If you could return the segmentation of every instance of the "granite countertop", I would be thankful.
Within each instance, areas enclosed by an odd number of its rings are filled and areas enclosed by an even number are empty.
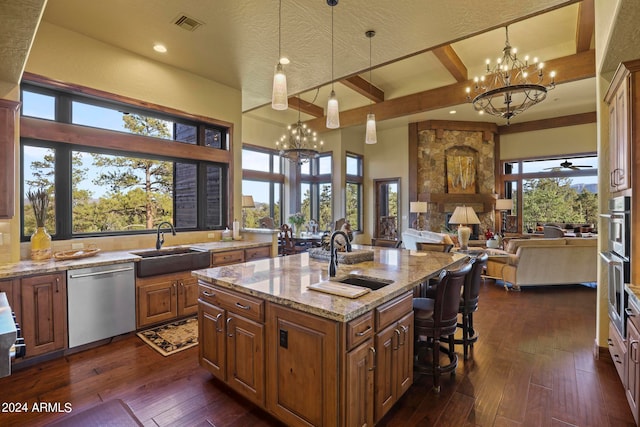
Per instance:
[[[52,258],[48,260],[39,261],[27,260],[22,260],[16,263],[11,263],[0,265],[0,279],[39,274],[44,274],[88,267],[92,267],[139,261],[141,257],[132,253],[147,250],[153,250],[153,248],[143,248],[141,249],[133,249],[121,251],[102,251],[91,257],[68,260],[56,260]],[[217,252],[245,248],[249,248],[268,245],[270,246],[272,242],[247,241],[240,240],[227,242],[218,241],[214,242],[206,242],[165,247],[164,249],[172,247],[189,247],[211,252]]]
[[[374,260],[350,265],[340,264],[335,278],[339,279],[351,274],[356,274],[376,278],[394,280],[392,284],[354,299],[336,296],[308,289],[309,285],[329,280],[328,273],[328,262],[311,258],[307,253],[254,261],[241,264],[197,270],[192,272],[194,276],[206,282],[316,315],[338,321],[349,321],[410,290],[425,280],[438,274],[440,270],[448,267],[465,258],[465,254],[430,252],[420,252],[398,249],[354,245],[354,248],[372,249],[374,253]]]
[[[625,284],[625,289],[626,289],[629,296],[633,301],[636,306],[640,308],[640,285],[629,284]]]

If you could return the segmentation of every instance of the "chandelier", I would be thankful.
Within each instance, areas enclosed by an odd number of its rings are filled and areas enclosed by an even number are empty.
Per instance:
[[[300,101],[298,98],[298,119],[296,123],[288,126],[288,135],[284,134],[276,143],[276,147],[280,149],[279,155],[287,159],[293,163],[297,163],[301,165],[315,158],[319,155],[318,146],[323,146],[323,140],[318,141],[317,133],[311,130],[307,125],[302,123],[300,119]]]
[[[533,58],[533,63],[529,65],[529,57],[525,56],[523,61],[517,57],[517,49],[509,45],[508,27],[505,27],[506,33],[506,41],[502,57],[498,58],[495,65],[492,69],[490,60],[486,60],[486,76],[474,78],[475,85],[474,89],[477,94],[473,99],[471,95],[471,87],[466,88],[468,101],[473,103],[474,109],[481,113],[486,113],[506,119],[508,125],[511,118],[544,100],[548,91],[555,88],[555,72],[550,73],[551,81],[547,85],[543,84],[544,75],[543,70],[543,63],[539,62],[537,58]],[[530,81],[530,77],[536,80],[535,82]]]

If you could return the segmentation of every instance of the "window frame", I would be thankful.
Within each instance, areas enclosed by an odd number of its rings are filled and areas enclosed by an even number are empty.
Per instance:
[[[138,157],[174,162],[193,163],[197,165],[197,182],[205,184],[198,186],[197,207],[197,226],[193,228],[179,228],[183,230],[200,230],[221,229],[233,219],[232,205],[229,200],[231,177],[233,173],[232,156],[232,144],[233,124],[200,116],[192,115],[168,108],[85,87],[54,82],[25,72],[25,79],[21,87],[21,95],[26,91],[55,97],[55,120],[23,115],[21,109],[21,129],[20,150],[22,159],[24,145],[33,145],[56,149],[57,153],[66,153],[65,159],[66,166],[57,163],[63,159],[56,153],[55,184],[56,233],[52,236],[56,241],[81,237],[98,237],[114,235],[152,234],[155,230],[134,230],[97,233],[72,233],[71,178],[71,151],[99,152],[110,155]],[[197,144],[75,124],[71,123],[71,104],[73,100],[132,113],[197,127]],[[221,183],[222,193],[220,197],[221,225],[209,227],[205,226],[206,198],[206,169],[211,166],[221,169]],[[205,146],[205,133],[207,129],[214,129],[222,134],[221,148]],[[20,199],[21,241],[26,241],[30,237],[24,235],[24,198]],[[25,195],[24,168],[21,168],[20,179],[21,194]],[[176,187],[173,182],[173,195]],[[61,165],[65,170],[59,171]],[[174,221],[176,213],[174,208]]]
[[[249,152],[256,152],[269,155],[269,172],[250,169],[245,169],[243,164],[242,177],[243,182],[250,181],[265,182],[269,184],[269,215],[273,218],[276,225],[284,224],[284,190],[285,176],[283,172],[283,159],[279,156],[279,152],[276,150],[244,143],[243,142],[242,149],[244,155],[245,150]],[[280,212],[277,218],[275,212],[275,186],[279,186],[280,200]],[[278,161],[280,172],[274,172],[274,164]],[[243,188],[242,195],[252,195]]]
[[[345,190],[350,184],[357,186],[358,197],[356,210],[357,224],[350,224],[351,228],[353,232],[363,232],[363,198],[364,176],[364,156],[359,154],[347,151],[345,157]],[[349,158],[356,159],[358,163],[357,169],[358,168],[357,175],[349,174],[346,172],[348,171],[347,162]],[[345,191],[345,197],[344,201],[345,211],[345,217],[348,218],[349,216],[348,208],[347,191]]]
[[[332,214],[331,216],[333,219],[333,209],[334,187],[332,178],[333,176],[333,152],[324,152],[309,161],[309,174],[302,174],[299,165],[297,169],[300,178],[297,190],[299,195],[298,200],[298,205],[295,210],[297,212],[301,210],[302,200],[303,194],[301,188],[302,183],[310,186],[310,217],[306,220],[315,219],[320,227],[320,204],[321,186],[328,184],[331,188],[331,205],[329,209]],[[329,173],[319,174],[320,166],[320,160],[330,158],[331,170]],[[333,223],[326,226],[332,227]]]

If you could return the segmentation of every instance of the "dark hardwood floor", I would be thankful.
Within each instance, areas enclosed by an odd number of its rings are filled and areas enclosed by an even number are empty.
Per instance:
[[[426,376],[417,376],[411,388],[380,424],[384,426],[615,426],[635,425],[612,360],[606,357],[596,360],[594,355],[596,289],[579,286],[547,287],[508,293],[491,281],[483,284],[480,306],[474,320],[480,336],[470,360],[461,362],[454,377],[444,376],[441,380],[442,390],[438,396],[431,389],[432,379]],[[72,414],[112,399],[123,399],[145,426],[276,426],[278,422],[226,388],[198,365],[196,347],[168,357],[161,356],[132,334],[109,344],[20,370],[0,380],[0,403],[26,402],[31,409],[33,402],[72,403]],[[0,413],[0,426],[43,426],[68,414],[62,413]]]

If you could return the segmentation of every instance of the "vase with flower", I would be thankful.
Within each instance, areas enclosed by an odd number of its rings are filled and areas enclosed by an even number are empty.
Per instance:
[[[49,195],[45,189],[40,188],[36,190],[27,192],[27,197],[31,204],[33,209],[36,223],[36,230],[31,236],[31,260],[45,260],[51,258],[52,253],[51,242],[51,237],[45,227],[45,223],[47,214],[47,210],[49,202]]]
[[[301,212],[296,212],[298,213],[295,213],[289,217],[288,222],[294,226],[294,232],[296,237],[299,237],[302,225],[306,222],[306,220],[304,216]]]

